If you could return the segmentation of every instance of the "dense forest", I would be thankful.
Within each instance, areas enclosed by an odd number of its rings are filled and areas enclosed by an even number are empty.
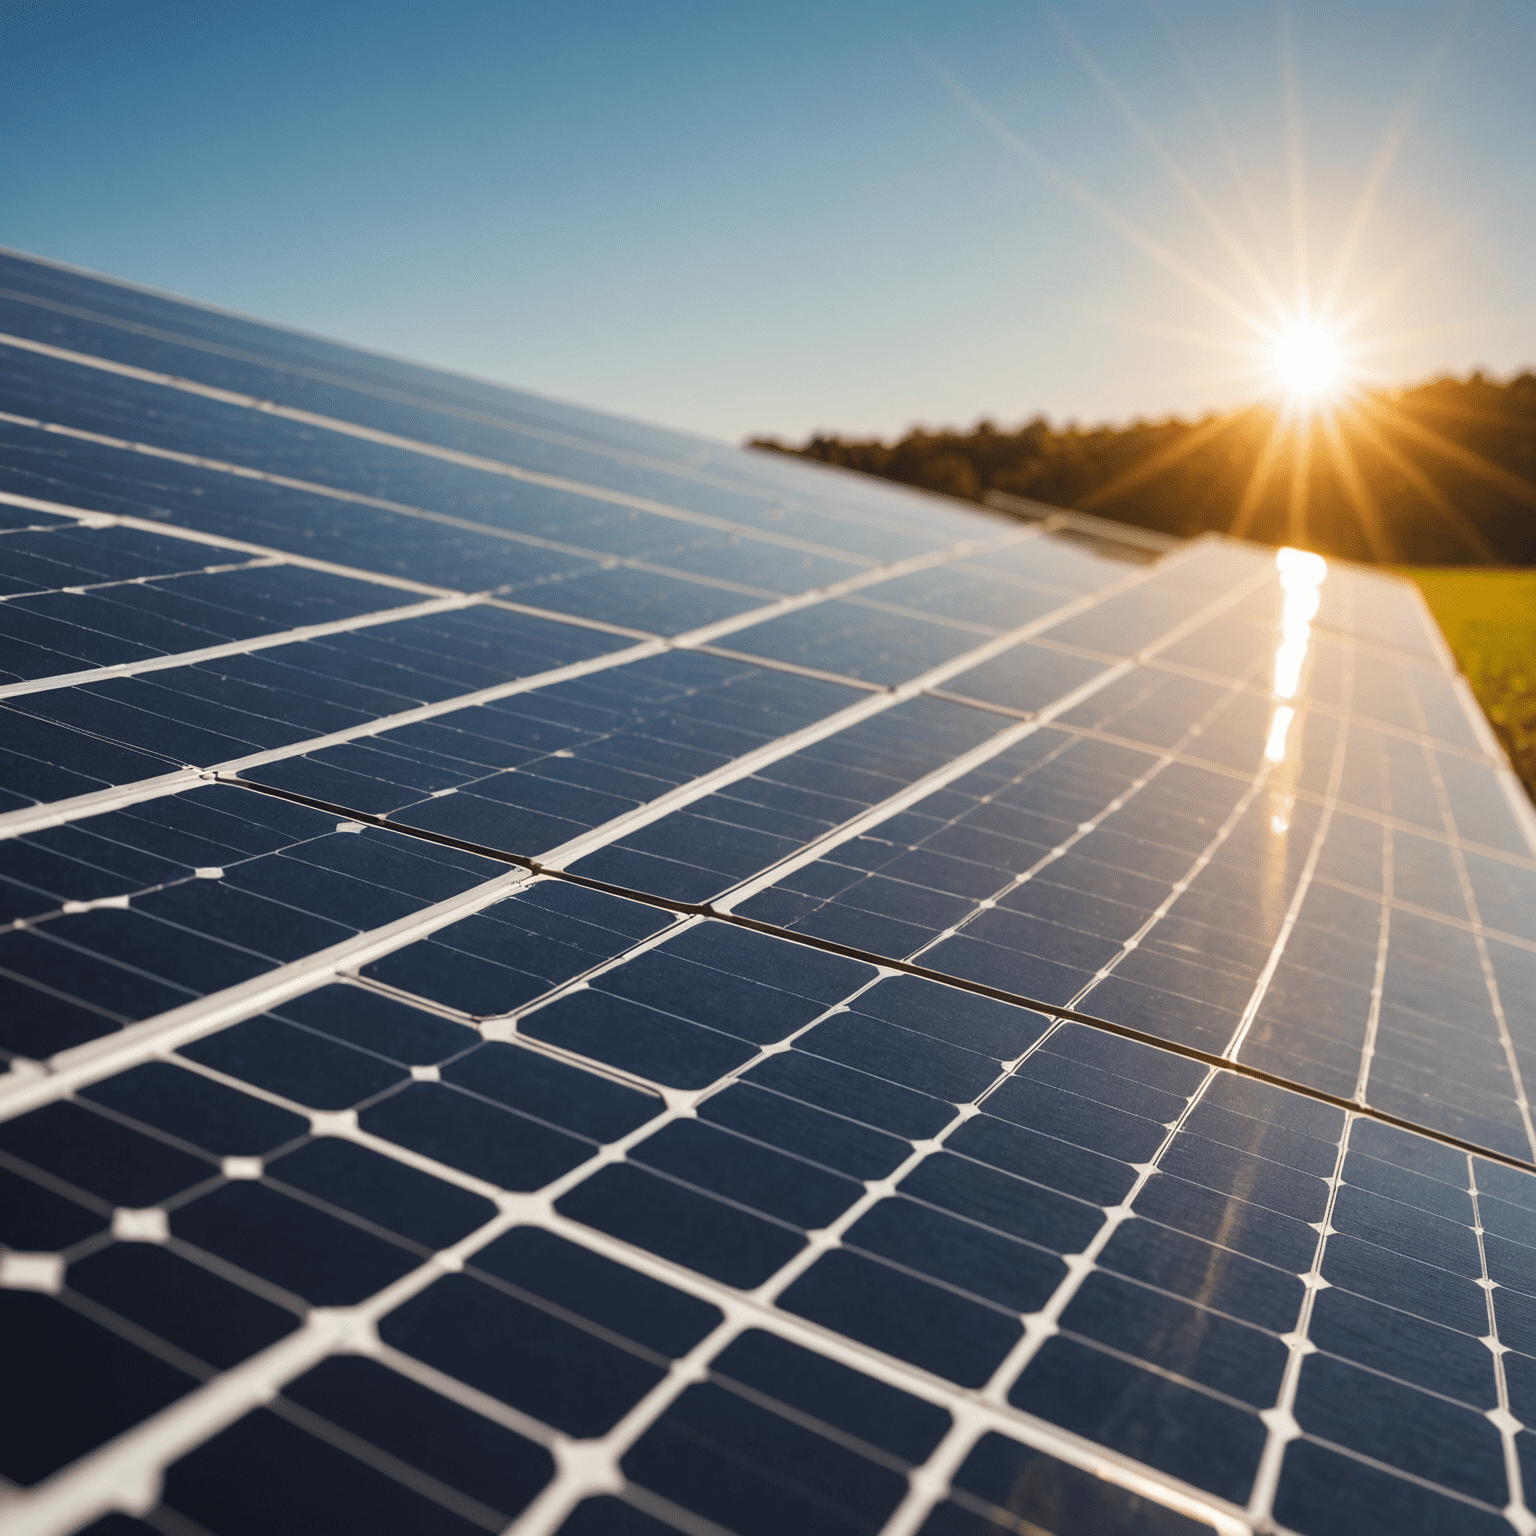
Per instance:
[[[1411,389],[1361,393],[1336,410],[1309,418],[1288,417],[1273,405],[1259,405],[1191,422],[1175,418],[1120,427],[1054,427],[1041,417],[1010,431],[984,419],[968,431],[915,428],[893,443],[818,435],[796,448],[771,438],[754,439],[751,446],[791,453],[976,502],[996,492],[1083,511],[1181,536],[1216,529],[1271,543],[1292,543],[1332,555],[1382,563],[1536,565],[1536,375],[1528,372],[1502,384],[1475,373],[1465,380],[1442,378]]]

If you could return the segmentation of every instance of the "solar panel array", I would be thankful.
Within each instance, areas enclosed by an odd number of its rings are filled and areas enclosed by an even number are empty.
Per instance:
[[[31,1536],[500,1531],[588,1536],[1062,1532],[1536,1532],[1536,1140],[1524,1072],[1536,1069],[1536,836],[1525,800],[1411,587],[1388,576],[1209,538],[1181,545],[1043,509],[1033,522],[553,404],[9,255],[0,261],[0,922],[0,1338],[0,1530]]]

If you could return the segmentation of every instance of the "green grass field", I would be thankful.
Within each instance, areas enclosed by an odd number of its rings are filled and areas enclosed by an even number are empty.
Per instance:
[[[1536,571],[1405,567],[1400,571],[1419,585],[1455,656],[1529,792],[1536,800]]]

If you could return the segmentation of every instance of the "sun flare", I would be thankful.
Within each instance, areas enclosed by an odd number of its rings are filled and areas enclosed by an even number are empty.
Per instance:
[[[1268,363],[1276,381],[1290,398],[1320,405],[1337,396],[1344,378],[1344,355],[1338,335],[1328,327],[1312,321],[1299,321],[1291,324],[1273,338],[1268,347]]]

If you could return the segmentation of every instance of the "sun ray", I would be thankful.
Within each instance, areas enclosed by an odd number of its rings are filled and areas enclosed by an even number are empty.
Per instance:
[[[1004,145],[1029,162],[1076,201],[1102,219],[1145,254],[1198,293],[1217,304],[1255,334],[1264,334],[1265,323],[1224,289],[1115,210],[1001,122],[942,67],[924,59],[944,88]]]
[[[1424,59],[1387,127],[1367,175],[1366,180],[1340,245],[1320,306],[1322,315],[1330,315],[1352,267],[1371,216],[1396,162],[1404,141],[1418,114],[1422,101],[1450,46],[1451,34],[1449,28],[1441,41]]]
[[[1179,43],[1172,26],[1156,0],[1148,0],[1149,7],[1161,26],[1170,47],[1176,57],[1210,124],[1212,133],[1237,188],[1255,240],[1271,271],[1279,266],[1266,228],[1259,212],[1257,200],[1239,162],[1216,109],[1191,59]]]
[[[1363,438],[1396,469],[1440,514],[1466,546],[1485,562],[1500,563],[1500,557],[1489,541],[1449,498],[1368,419],[1369,403],[1363,399],[1357,402],[1350,421],[1351,431]]]
[[[1136,113],[1123,94],[1097,63],[1059,14],[1052,10],[1047,13],[1080,63],[1124,120],[1140,138],[1206,223],[1223,247],[1247,277],[1276,320],[1283,318],[1285,312],[1282,301],[1258,263],[1180,166]]]
[[[1278,42],[1285,115],[1286,158],[1289,193],[1293,273],[1296,290],[1295,300],[1298,313],[1304,316],[1310,315],[1311,307],[1307,230],[1307,206],[1299,86],[1296,71],[1289,0],[1280,0],[1278,11]]]
[[[1287,545],[1304,549],[1307,535],[1307,523],[1310,504],[1310,485],[1316,415],[1309,411],[1300,415],[1295,422],[1296,445],[1291,457],[1290,472],[1291,476],[1287,504]]]
[[[1328,412],[1318,419],[1324,442],[1339,474],[1376,563],[1389,564],[1395,560],[1395,544],[1381,514],[1379,506],[1360,472],[1358,465],[1341,432],[1337,416]]]
[[[1365,357],[1400,346],[1461,341],[1497,329],[1510,329],[1516,326],[1527,326],[1536,316],[1536,305],[1528,309],[1478,317],[1461,324],[1436,326],[1424,329],[1374,332],[1368,340],[1354,343],[1351,350],[1358,356]],[[1193,344],[1194,333],[1190,333],[1187,339]]]
[[[1255,413],[1261,407],[1248,407],[1238,411],[1223,414],[1193,428],[1175,443],[1166,445],[1112,479],[1077,503],[1078,510],[1088,510],[1150,479],[1172,467],[1213,439]]]
[[[1255,356],[1253,342],[1239,341],[1231,336],[1176,326],[1157,321],[1115,314],[1103,311],[1084,310],[1086,317],[1105,325],[1162,339],[1173,340],[1195,348],[1241,357],[1251,362]]]
[[[1504,469],[1478,453],[1413,420],[1408,414],[1380,399],[1362,399],[1362,407],[1380,418],[1386,418],[1391,426],[1455,463],[1470,474],[1499,489],[1526,505],[1536,509],[1536,486]]]
[[[1474,220],[1468,218],[1442,229],[1435,238],[1426,242],[1396,267],[1348,311],[1334,321],[1342,334],[1349,334],[1393,296],[1413,277],[1436,262],[1455,244],[1470,232]]]
[[[1252,470],[1237,511],[1228,531],[1231,537],[1242,538],[1257,513],[1260,500],[1272,476],[1287,434],[1289,424],[1283,413],[1277,415],[1270,432]]]

